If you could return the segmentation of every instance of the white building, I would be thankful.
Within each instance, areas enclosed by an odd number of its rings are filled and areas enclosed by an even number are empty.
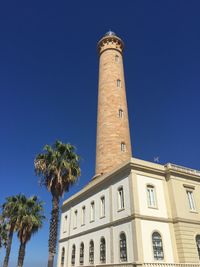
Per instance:
[[[98,44],[100,60],[97,138],[96,176],[82,190],[63,203],[62,210],[58,260],[57,267],[73,266],[114,265],[126,266],[141,265],[147,267],[184,265],[188,267],[199,266],[200,252],[200,172],[171,164],[162,165],[140,160],[131,157],[131,150],[125,89],[123,70],[123,60],[122,56],[123,46],[123,41],[110,31],[102,38]]]

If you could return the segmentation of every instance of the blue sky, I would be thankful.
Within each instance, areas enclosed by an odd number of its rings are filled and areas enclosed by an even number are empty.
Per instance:
[[[82,175],[78,183],[64,199],[80,189],[94,176],[98,70],[98,58],[96,48],[97,41],[111,28],[125,41],[124,62],[133,154],[137,158],[152,161],[157,156],[162,164],[171,162],[200,170],[200,125],[199,121],[200,109],[199,101],[200,97],[200,30],[199,1],[179,1],[175,0],[163,1],[120,1],[116,0],[104,1],[23,1],[0,1],[0,120],[1,124],[0,137],[0,204],[9,195],[23,193],[28,196],[35,194],[45,201],[45,213],[48,218],[42,230],[35,235],[27,247],[25,267],[46,267],[49,220],[51,205],[51,197],[44,188],[39,187],[37,178],[34,173],[33,162],[35,156],[45,144],[51,144],[57,139],[74,144],[82,158]],[[16,262],[19,243],[15,237],[11,254],[12,267],[16,266]],[[0,250],[0,264],[4,256],[4,251]]]

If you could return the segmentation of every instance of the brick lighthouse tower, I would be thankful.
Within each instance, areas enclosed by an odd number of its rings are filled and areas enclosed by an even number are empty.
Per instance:
[[[96,171],[95,177],[111,171],[125,161],[130,159],[132,155],[131,148],[128,114],[123,65],[123,51],[124,43],[120,38],[116,36],[114,32],[109,31],[98,43],[99,61],[99,74],[98,97],[98,107],[97,130],[96,153]]]

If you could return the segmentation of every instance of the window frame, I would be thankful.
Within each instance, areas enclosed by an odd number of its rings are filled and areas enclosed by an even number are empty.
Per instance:
[[[94,263],[94,241],[92,240],[90,240],[89,247],[89,264],[93,265]],[[93,244],[93,246],[90,245]],[[91,249],[92,247],[92,251]]]
[[[78,219],[77,221],[78,214],[78,210],[76,209],[74,212],[74,221],[73,224],[74,222],[73,227],[75,230],[77,227],[77,223]]]
[[[124,116],[124,112],[122,108],[119,108],[118,112],[118,116],[121,120]]]
[[[67,228],[68,224],[67,226],[68,219],[68,216],[66,215],[64,216],[63,229],[63,233],[66,233],[67,232]]]
[[[115,55],[115,62],[118,63],[119,63],[119,57],[116,53]]]
[[[93,201],[91,201],[90,206],[90,222],[94,222],[95,220],[95,202]]]
[[[79,261],[80,266],[84,265],[84,244],[85,243],[81,242],[80,247]]]
[[[100,262],[101,264],[105,264],[106,262],[106,241],[104,237],[101,237],[100,242]],[[101,242],[104,241],[104,243]],[[102,248],[103,246],[104,250]]]
[[[117,192],[118,211],[121,211],[125,209],[125,197],[124,190],[123,186],[119,186],[121,187],[118,187]],[[122,192],[122,194],[119,193]]]
[[[197,246],[197,251],[199,259],[200,260],[200,234],[196,234],[195,238],[196,248]],[[197,237],[199,240],[199,241],[197,241]],[[198,245],[199,242],[199,247]]]
[[[128,252],[127,247],[127,240],[125,232],[121,232],[119,236],[119,258],[120,262],[121,262],[123,263],[128,261],[128,257],[127,250]],[[125,242],[125,248],[123,244],[124,243],[122,239],[121,238],[122,235],[124,235],[125,239],[124,238]],[[125,257],[121,257],[121,254],[124,249],[125,253]]]
[[[151,184],[146,184],[146,190],[147,198],[147,202],[148,208],[157,209],[158,209],[158,205],[157,198],[156,188],[155,185]],[[151,204],[151,199],[150,201],[151,195],[150,197],[151,193],[150,195],[149,192],[152,193],[153,191],[153,197],[154,203],[153,203],[154,205]],[[150,189],[151,191],[148,190]]]
[[[72,246],[71,262],[71,265],[74,266],[75,265],[76,253],[76,247],[74,243]]]
[[[81,214],[81,226],[84,226],[85,225],[86,213],[86,209],[85,204],[83,207],[82,205]]]
[[[194,190],[189,188],[187,188],[186,191],[188,202],[190,212],[196,212],[196,205],[194,197]]]
[[[64,266],[65,258],[65,247],[62,247],[61,254],[61,266],[63,267]]]
[[[153,255],[153,260],[157,262],[161,261],[159,262],[161,262],[165,260],[165,255],[164,250],[163,239],[161,233],[158,231],[156,230],[152,232],[151,236],[151,240]],[[155,246],[154,244],[155,240],[154,242],[153,237],[154,234],[158,234],[160,237],[161,246],[160,247],[161,249],[160,250],[162,253],[162,258],[158,258],[158,254],[156,257],[155,254],[155,249],[154,249],[155,247],[159,248],[159,246]],[[157,249],[157,253],[159,250],[160,249]]]
[[[100,218],[104,218],[105,216],[105,196],[104,195],[100,197]],[[103,203],[102,201],[103,199]]]
[[[121,81],[118,77],[117,82],[117,87],[119,88],[123,87],[121,85]]]
[[[121,152],[126,152],[126,143],[125,142],[121,142],[120,146]]]

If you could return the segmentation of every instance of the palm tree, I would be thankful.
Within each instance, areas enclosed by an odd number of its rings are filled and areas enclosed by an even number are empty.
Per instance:
[[[43,186],[44,184],[50,193],[51,191],[52,199],[52,208],[48,244],[49,248],[48,267],[53,267],[54,256],[56,252],[56,247],[58,231],[59,209],[59,199],[63,196],[65,192],[68,192],[69,188],[75,183],[80,175],[80,158],[75,152],[75,147],[70,144],[65,144],[60,141],[56,141],[53,146],[46,145],[44,148],[44,153],[37,155],[34,162],[35,169],[36,175],[40,176],[40,181]]]
[[[20,245],[18,257],[18,267],[22,267],[23,265],[25,255],[25,251],[27,242],[31,239],[32,235],[38,231],[42,226],[43,221],[45,217],[44,218],[43,211],[43,203],[39,201],[37,197],[35,196],[28,198],[24,196],[23,196],[18,218],[16,226],[17,226],[17,230],[18,232],[17,234],[20,241]]]
[[[8,232],[8,236],[6,248],[6,255],[5,255],[3,267],[8,267],[9,258],[10,254],[13,236],[14,231],[15,231],[17,219],[18,219],[18,214],[19,206],[21,202],[21,195],[17,195],[15,196],[8,197],[7,196],[6,201],[2,206],[2,216],[5,221],[6,225],[7,223]]]
[[[1,215],[0,217],[0,249],[2,246],[6,247],[8,233],[7,230],[7,226],[3,218],[2,217]]]

